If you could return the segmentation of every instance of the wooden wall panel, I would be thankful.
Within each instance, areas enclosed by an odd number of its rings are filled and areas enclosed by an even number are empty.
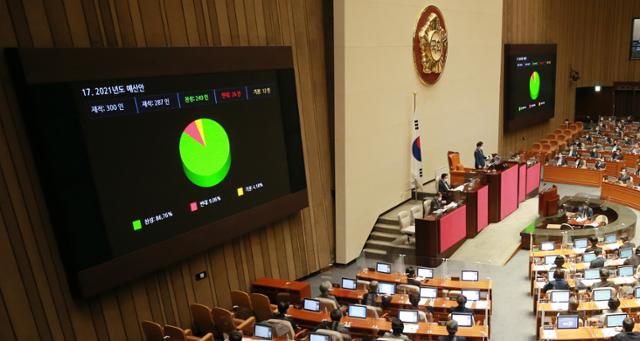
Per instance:
[[[593,86],[597,84],[611,86],[614,81],[628,81],[640,79],[640,61],[629,61],[629,53],[631,33],[631,19],[640,15],[640,0],[565,0],[561,1],[547,0],[503,0],[503,43],[554,43],[558,44],[557,55],[557,73],[555,115],[553,119],[545,123],[512,133],[501,134],[500,143],[500,152],[506,155],[523,148],[527,148],[550,133],[566,118],[573,121],[575,109],[575,87]],[[569,80],[570,67],[580,72],[581,79],[575,83]]]
[[[144,319],[190,327],[189,302],[230,307],[230,290],[247,289],[252,280],[264,276],[275,276],[288,279],[300,278],[331,264],[334,256],[333,204],[330,193],[332,181],[324,55],[317,51],[324,51],[321,0],[32,0],[26,1],[0,0],[0,47],[129,47],[291,45],[293,49],[304,149],[307,156],[306,165],[310,204],[308,208],[279,222],[87,301],[73,300],[69,292],[26,137],[4,60],[0,56],[0,274],[0,339],[64,340],[138,340],[142,338],[139,321]],[[206,279],[195,282],[195,274],[201,271],[209,273]]]

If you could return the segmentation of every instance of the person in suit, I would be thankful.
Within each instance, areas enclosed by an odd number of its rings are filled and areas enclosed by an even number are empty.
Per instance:
[[[632,318],[626,317],[623,321],[623,332],[616,334],[612,340],[615,341],[636,341],[640,340],[640,332],[633,332],[634,326],[635,328],[635,323]]]
[[[438,191],[444,193],[445,193],[451,190],[451,188],[448,182],[447,181],[448,176],[446,173],[442,173],[441,176],[440,180],[438,180]]]
[[[591,135],[590,134],[586,134],[585,139],[586,141],[590,143],[593,142],[593,139]]]
[[[589,267],[589,268],[593,269],[594,268],[603,268],[605,264],[606,260],[603,256],[602,253],[602,249],[599,248],[594,251],[596,258],[591,261]],[[607,276],[608,278],[608,274],[607,272]],[[606,269],[602,269],[605,270],[606,272]]]
[[[565,279],[564,271],[560,269],[556,269],[553,274],[554,280],[549,282],[542,288],[542,292],[545,293],[550,290],[569,290],[570,288],[569,284],[568,283]]]
[[[451,309],[450,313],[456,312],[463,313],[473,313],[472,309],[466,307],[467,299],[465,296],[461,294],[456,297],[457,306]]]
[[[603,158],[598,158],[600,159],[597,159],[594,165],[595,169],[604,169],[606,168],[606,164]]]
[[[325,281],[320,284],[319,289],[320,293],[319,297],[329,299],[334,301],[339,308],[339,304],[335,296],[329,294],[330,291],[332,287],[332,285],[330,281]]]
[[[485,168],[485,163],[487,159],[482,149],[483,143],[484,142],[480,141],[476,143],[476,148],[474,152],[475,165],[475,169],[480,169]]]
[[[555,158],[556,166],[565,166],[566,164],[566,160],[563,154],[562,153],[558,153]]]
[[[377,300],[378,295],[377,291],[378,287],[378,282],[376,281],[371,281],[369,284],[368,289],[368,293],[364,296],[363,300],[363,304],[371,306],[376,306],[378,305]]]
[[[324,329],[336,331],[342,334],[344,340],[351,340],[351,337],[349,333],[349,329],[342,324],[340,324],[340,320],[342,319],[343,315],[340,309],[335,309],[330,312],[331,321],[323,321],[318,329]]]
[[[585,249],[585,252],[594,252],[599,249],[601,250],[600,247],[597,246],[598,240],[598,238],[594,236],[590,236],[589,239],[590,246]]]
[[[237,331],[234,331],[230,333],[228,339],[230,341],[241,341],[243,338],[243,336],[241,332]]]
[[[578,153],[577,154],[577,150],[575,146],[576,145],[571,145],[569,150],[568,152],[568,156],[572,157],[576,157]]]
[[[277,306],[278,312],[279,313],[274,314],[273,318],[275,319],[284,320],[290,322],[291,325],[294,330],[297,330],[297,325],[292,318],[286,315],[290,305],[290,303],[285,301],[280,301]]]
[[[419,294],[417,292],[413,292],[409,294],[409,301],[413,309],[418,311],[419,318],[419,322],[433,322],[433,317],[431,313],[427,311],[428,312],[426,312],[420,308],[419,303],[421,299]]]
[[[442,192],[437,192],[435,197],[432,199],[431,204],[431,212],[441,209],[445,206],[444,205],[442,197]]]
[[[622,235],[620,238],[623,243],[623,244],[620,248],[620,249],[627,248],[634,248],[637,246],[633,242],[629,240],[629,236],[625,235]]]
[[[617,141],[613,144],[612,151],[612,152],[616,152],[620,150],[620,147]]]
[[[566,315],[579,315],[579,310],[578,312],[579,305],[579,301],[577,297],[575,296],[571,296],[568,302],[568,310],[564,311],[558,313],[557,316]],[[584,322],[579,317],[578,324],[581,328],[582,327]]]
[[[403,334],[404,327],[404,323],[400,320],[399,319],[394,317],[391,322],[391,327],[392,331],[390,332],[386,332],[383,336],[384,338],[388,338],[399,339],[406,341],[412,341],[407,336]]]
[[[623,157],[622,153],[618,150],[612,152],[612,160],[617,161],[619,161],[623,159]]]
[[[574,167],[577,168],[583,168],[585,165],[585,161],[579,156],[577,156],[577,158],[574,164]]]
[[[636,248],[635,251],[634,255],[628,258],[624,261],[624,265],[631,265],[635,267],[639,267],[637,266],[640,265],[640,248]]]
[[[620,172],[620,174],[618,178],[618,181],[622,184],[627,184],[631,179],[630,175],[627,172],[625,168],[623,168]]]
[[[611,287],[614,288],[616,287],[615,283],[609,281],[609,271],[605,268],[601,268],[600,271],[600,281],[595,283],[591,286],[592,289],[599,288]]]
[[[581,219],[591,219],[593,216],[593,210],[587,203],[583,203],[579,210],[577,217]]]
[[[596,148],[592,148],[591,152],[590,153],[590,157],[593,158],[599,158],[600,155],[599,154]]]
[[[466,341],[467,339],[463,336],[456,336],[456,334],[458,330],[458,325],[457,321],[453,320],[448,320],[445,325],[447,330],[448,335],[446,336],[440,336],[437,341]]]

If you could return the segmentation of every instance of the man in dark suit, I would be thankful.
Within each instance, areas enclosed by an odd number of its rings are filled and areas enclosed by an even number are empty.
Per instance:
[[[623,184],[624,184],[628,183],[631,179],[630,175],[628,175],[626,170],[627,169],[623,168],[620,173],[620,176],[618,177],[618,181]]]
[[[640,332],[633,332],[634,326],[635,328],[635,323],[632,318],[626,317],[623,321],[623,331],[614,336],[613,341],[636,341],[640,340]]]
[[[433,213],[435,211],[444,207],[442,198],[442,194],[441,192],[437,192],[435,197],[432,199],[431,204],[431,212]]]
[[[593,269],[594,268],[603,268],[605,264],[606,260],[602,255],[602,249],[599,249],[599,248],[594,251],[596,258],[591,261],[589,267],[589,268]]]
[[[635,250],[635,254],[624,261],[624,265],[631,265],[635,267],[638,267],[636,266],[640,265],[640,248],[636,248]]]
[[[376,281],[371,281],[368,286],[368,293],[364,296],[363,300],[363,304],[371,306],[378,306],[379,304],[377,301],[378,294],[377,292],[378,286],[378,282]]]
[[[485,167],[486,156],[484,154],[482,149],[483,143],[484,142],[480,141],[476,144],[476,148],[474,152],[475,166],[476,169],[481,169]]]
[[[440,336],[437,341],[466,341],[467,339],[463,336],[456,336],[456,334],[458,330],[458,323],[454,320],[450,320],[446,322],[446,327],[448,335],[446,336]]]
[[[583,203],[583,204],[579,209],[579,211],[577,217],[583,219],[591,219],[593,216],[593,210],[587,203]]]
[[[599,158],[601,159],[597,159],[594,165],[595,169],[604,169],[606,168],[606,164],[604,160],[605,159]]]
[[[592,289],[609,287],[616,288],[615,282],[609,281],[609,271],[605,268],[601,268],[600,271],[600,281],[595,283],[591,286]]]
[[[442,173],[444,174],[441,174],[441,178],[438,182],[438,191],[442,193],[445,193],[451,190],[451,188],[447,180],[448,175],[446,173]]]
[[[545,293],[550,290],[569,290],[570,288],[569,284],[568,283],[565,279],[564,271],[560,269],[556,269],[553,274],[554,280],[549,282],[542,288],[542,292]]]

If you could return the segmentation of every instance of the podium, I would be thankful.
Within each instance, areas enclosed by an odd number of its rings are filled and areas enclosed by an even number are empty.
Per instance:
[[[539,200],[539,215],[542,217],[552,216],[557,214],[558,210],[558,206],[559,196],[557,193],[557,188],[554,184],[550,189],[540,192],[538,196]]]
[[[466,215],[467,210],[466,205],[462,205],[442,215],[438,216],[432,214],[422,219],[415,219],[416,236],[416,263],[421,266],[436,267],[442,263],[442,259],[450,257],[462,244],[465,240],[467,236]]]

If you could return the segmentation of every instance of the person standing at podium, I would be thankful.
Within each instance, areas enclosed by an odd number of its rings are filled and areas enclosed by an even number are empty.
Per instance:
[[[475,169],[480,169],[485,168],[485,162],[487,158],[486,157],[482,149],[483,143],[484,142],[480,141],[476,143],[476,148],[474,152],[475,165]]]
[[[438,192],[445,193],[451,190],[451,188],[447,180],[448,175],[446,173],[442,173],[444,174],[441,174],[441,178],[438,182]]]

